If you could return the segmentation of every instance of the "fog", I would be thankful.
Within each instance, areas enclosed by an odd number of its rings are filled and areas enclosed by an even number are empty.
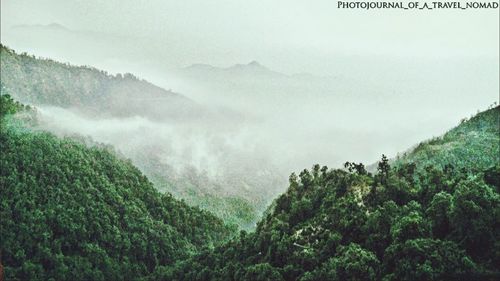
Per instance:
[[[384,153],[392,157],[423,140],[440,135],[466,117],[498,100],[499,86],[498,38],[498,11],[443,11],[423,12],[379,11],[345,11],[336,9],[333,1],[306,2],[302,1],[161,1],[2,1],[1,18],[2,43],[14,49],[79,65],[90,65],[114,73],[130,72],[159,86],[187,97],[200,106],[200,112],[176,118],[165,112],[162,119],[138,113],[154,108],[162,118],[162,111],[154,100],[141,102],[143,110],[117,117],[96,117],[78,108],[61,108],[37,103],[41,118],[40,128],[62,135],[80,134],[115,147],[151,177],[164,173],[166,178],[202,182],[194,185],[219,196],[241,196],[262,207],[286,189],[287,175],[318,163],[338,168],[345,160],[372,164]],[[183,197],[183,190],[172,190]]]
[[[205,171],[208,175],[215,178],[220,175],[221,169],[217,169],[226,164],[235,152],[239,153],[239,157],[247,158],[251,155],[257,156],[256,145],[260,142],[259,137],[250,135],[249,128],[243,127],[236,129],[224,128],[224,124],[215,124],[214,120],[207,120],[198,122],[182,123],[163,121],[155,121],[142,116],[135,116],[123,118],[91,118],[80,113],[76,110],[41,105],[37,107],[40,118],[40,128],[47,129],[63,134],[72,134],[77,132],[83,136],[91,136],[95,141],[113,145],[126,155],[132,155],[138,151],[144,151],[155,147],[155,153],[163,157],[162,161],[169,164],[179,172],[183,169],[190,167]]]
[[[162,115],[156,100],[142,99],[141,108],[127,113],[126,117],[98,117],[89,115],[81,108],[62,108],[40,105],[41,128],[63,135],[79,134],[113,146],[128,157],[149,176],[164,173],[159,177],[168,180],[176,179],[180,185],[187,179],[203,193],[242,197],[262,208],[287,187],[286,181],[290,173],[300,171],[317,163],[339,168],[346,160],[372,164],[384,153],[392,157],[422,141],[441,134],[458,124],[461,119],[485,108],[497,99],[498,87],[498,69],[495,61],[459,60],[410,62],[401,60],[392,62],[393,71],[375,72],[370,80],[357,76],[317,76],[310,74],[288,75],[274,71],[256,62],[221,68],[205,65],[195,65],[169,72],[167,77],[173,77],[172,88],[190,97],[200,105],[198,112],[188,111],[192,116],[177,118],[166,111]],[[148,108],[156,108],[155,115],[147,115]],[[178,190],[178,196],[184,196],[184,190]],[[387,75],[391,80],[381,79]]]
[[[101,140],[113,143],[112,139],[101,139],[100,133],[119,133],[133,125],[133,132],[139,135],[148,130],[156,134],[168,133],[167,138],[178,137],[179,141],[173,141],[169,152],[182,151],[169,159],[176,164],[192,160],[192,165],[200,169],[206,160],[204,169],[214,169],[222,160],[207,159],[212,153],[202,152],[217,140],[221,140],[232,149],[225,148],[225,155],[237,149],[247,155],[267,156],[274,165],[281,167],[288,173],[319,163],[331,166],[338,166],[348,160],[372,163],[383,153],[394,155],[423,140],[440,135],[457,124],[463,117],[467,117],[497,100],[498,86],[498,69],[495,61],[452,61],[441,65],[430,62],[423,63],[416,69],[403,69],[404,62],[397,62],[401,67],[398,73],[390,73],[391,81],[354,77],[318,77],[310,75],[288,76],[265,69],[262,73],[246,65],[236,73],[232,70],[219,71],[215,69],[196,71],[183,69],[169,74],[177,80],[172,88],[192,98],[217,115],[190,119],[185,122],[155,123],[137,116],[132,119],[107,120],[104,125],[106,129],[98,130],[99,124],[92,125],[94,130],[84,132]],[[155,140],[164,143],[162,136],[146,137],[145,143]],[[210,147],[216,154],[221,153],[217,147]],[[85,124],[82,119],[69,124]],[[114,124],[119,127],[115,130],[109,129]],[[216,171],[208,171],[213,176]],[[143,106],[148,107],[147,100]]]
[[[64,108],[49,106],[37,105],[39,119],[37,129],[49,131],[61,136],[91,137],[91,141],[111,145],[123,156],[132,160],[160,189],[167,190],[182,198],[190,199],[187,193],[208,194],[224,197],[234,197],[243,198],[253,203],[256,208],[261,210],[280,192],[286,187],[287,171],[275,164],[280,163],[273,158],[284,151],[276,144],[267,143],[269,139],[259,124],[240,119],[223,121],[219,118],[204,117],[183,122],[165,119],[159,121],[143,116],[134,116],[118,118],[96,118],[82,112],[80,108]],[[197,190],[182,190],[193,185]],[[166,183],[179,186],[165,186]]]
[[[339,69],[337,63],[339,59],[351,56],[371,57],[376,56],[405,56],[422,58],[429,57],[498,57],[499,37],[498,10],[475,10],[395,11],[391,10],[373,11],[357,11],[336,9],[336,1],[320,0],[314,2],[295,0],[256,1],[232,0],[201,1],[197,0],[110,0],[106,1],[90,0],[83,1],[49,0],[2,0],[1,19],[2,41],[17,49],[21,47],[34,51],[44,51],[38,55],[57,54],[54,58],[103,67],[94,63],[111,64],[117,60],[158,66],[184,67],[194,63],[206,63],[218,66],[224,66],[256,60],[284,73],[309,72],[323,75],[336,73]],[[54,42],[54,37],[46,37],[43,41],[52,42],[53,48],[41,48],[42,38],[26,38],[12,27],[22,25],[46,25],[53,23],[61,24],[72,33],[82,34],[97,40],[97,48],[86,49],[73,37],[63,41]],[[117,68],[119,72],[137,72]],[[119,63],[122,68],[127,65]]]

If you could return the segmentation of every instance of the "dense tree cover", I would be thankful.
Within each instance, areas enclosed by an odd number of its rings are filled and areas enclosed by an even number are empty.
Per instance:
[[[187,169],[180,175],[175,175],[171,166],[158,159],[155,155],[148,154],[144,154],[135,158],[137,165],[147,176],[158,190],[171,193],[175,198],[182,198],[188,205],[201,207],[200,208],[211,212],[228,224],[236,225],[241,229],[249,230],[254,229],[259,217],[257,209],[266,207],[264,206],[258,206],[257,202],[263,202],[264,198],[250,202],[249,197],[251,197],[244,194],[234,195],[228,195],[219,191],[224,189],[216,182],[205,174],[199,172],[194,169]],[[237,186],[237,184],[226,183],[230,186]],[[248,181],[243,182],[248,183]]]
[[[25,110],[29,110],[29,107],[26,106],[16,101],[14,101],[10,95],[6,94],[6,92],[3,88],[3,86],[0,82],[0,92],[2,93],[0,96],[0,117],[11,115]]]
[[[145,177],[130,162],[111,152],[109,148],[96,145],[90,148],[70,138],[59,139],[47,133],[32,131],[2,116],[0,138],[1,155],[0,162],[0,244],[1,260],[5,268],[6,280],[134,280],[151,272],[159,265],[166,265],[187,257],[203,248],[211,247],[227,239],[234,231],[223,224],[221,220],[205,211],[188,206],[169,195],[159,193]],[[0,104],[2,115],[26,109],[7,95],[1,95]]]
[[[451,131],[442,138],[449,142],[455,142],[452,138],[460,138],[465,135],[473,135],[476,130],[492,130],[487,141],[479,140],[449,149],[450,145],[438,148],[422,162],[404,162],[392,167],[387,157],[383,156],[374,175],[366,172],[362,164],[346,163],[346,170],[330,169],[316,165],[310,170],[304,170],[298,176],[291,174],[289,190],[276,199],[272,208],[259,223],[254,233],[241,232],[240,236],[226,244],[170,266],[159,266],[148,280],[380,280],[500,280],[500,242],[500,198],[499,191],[500,165],[497,154],[490,153],[498,150],[499,140],[498,125],[499,107],[480,114]],[[457,161],[465,157],[478,160],[473,163]],[[447,159],[458,160],[445,164]]]
[[[91,67],[70,65],[47,59],[40,58],[24,53],[20,54],[0,44],[0,72],[3,92],[8,92],[17,100],[27,104],[56,106],[66,108],[76,108],[92,117],[128,117],[143,116],[154,120],[173,119],[181,117],[186,121],[199,115],[202,119],[205,113],[198,105],[178,94],[168,91],[128,74],[111,75],[105,72]],[[192,170],[179,175],[176,167],[158,158],[156,148],[149,151],[135,151],[135,155],[127,155],[160,191],[169,192],[177,198],[183,198],[187,204],[212,212],[229,224],[235,224],[244,229],[253,229],[258,218],[258,209],[265,208],[270,194],[257,196],[253,193],[233,195],[228,196],[218,190],[224,190],[221,186],[198,171]],[[225,182],[224,186],[250,186],[255,187],[263,185],[258,178],[248,175],[247,178],[240,177],[238,182]]]
[[[49,59],[42,59],[25,53],[19,54],[0,43],[0,56],[1,80],[3,85],[15,99],[26,104],[59,106],[64,108],[77,107],[94,115],[113,116],[123,116],[140,115],[152,118],[171,118],[185,114],[195,110],[201,113],[198,105],[183,96],[156,86],[144,80],[140,80],[130,73],[113,75],[92,67],[84,66],[76,66],[62,63]],[[155,100],[154,104],[149,100]]]
[[[500,123],[499,115],[500,107],[493,105],[490,109],[479,113],[469,119],[463,119],[460,125],[452,129],[442,136],[422,143],[408,153],[403,154],[400,158],[395,160],[394,166],[411,163],[419,163],[420,168],[424,168],[429,165],[437,166],[444,169],[446,165],[450,164],[456,169],[461,169],[481,171],[496,164],[500,161],[500,149],[498,143],[498,138]]]
[[[48,133],[34,132],[1,117],[0,210],[0,249],[7,280],[135,280],[409,280],[498,280],[500,259],[500,205],[499,116],[500,108],[496,107],[471,118],[441,137],[421,144],[409,153],[393,161],[383,156],[374,174],[369,173],[361,163],[346,163],[345,170],[332,170],[318,165],[297,175],[291,174],[289,190],[277,198],[253,232],[242,231],[239,236],[222,245],[216,245],[231,235],[231,231],[217,218],[156,191],[151,184],[130,162],[98,145],[90,148],[73,139],[58,139]],[[95,74],[100,71],[86,68],[71,77],[74,68],[46,60],[45,64],[61,69],[54,85],[62,87],[60,91],[45,89],[50,83],[43,83],[48,72],[33,57],[15,54],[2,46],[2,82],[11,80],[2,89],[21,91],[41,103],[47,96],[61,105],[84,103],[101,89],[67,85],[65,81],[90,80],[80,76],[87,71]],[[5,95],[1,95],[1,113],[7,115],[26,108]],[[38,83],[15,84],[16,75],[23,77],[33,76]],[[132,77],[113,77],[102,74],[110,80],[136,79]],[[64,96],[74,90],[80,97]],[[22,60],[13,62],[3,58]]]

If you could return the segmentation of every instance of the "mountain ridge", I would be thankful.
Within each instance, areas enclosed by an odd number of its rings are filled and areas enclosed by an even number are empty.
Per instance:
[[[497,280],[500,274],[496,265],[500,260],[496,239],[500,233],[500,180],[500,161],[495,154],[486,153],[474,143],[464,142],[464,150],[448,150],[443,147],[437,147],[444,154],[460,153],[459,158],[475,158],[479,155],[490,160],[488,166],[479,163],[477,167],[461,168],[462,162],[451,162],[444,165],[435,165],[454,158],[432,154],[428,158],[437,157],[436,161],[415,161],[392,166],[384,155],[379,163],[376,174],[367,173],[363,165],[347,162],[344,169],[330,169],[317,165],[290,176],[288,190],[276,199],[257,226],[255,232],[241,233],[239,237],[221,246],[171,266],[157,268],[147,280],[230,280],[253,281],[287,280],[304,281],[333,280],[404,280]],[[480,113],[444,134],[452,137],[478,129],[496,133],[494,138],[484,138],[493,146],[500,146],[499,122],[500,106]],[[480,133],[479,138],[486,136]]]
[[[270,68],[262,64],[256,60],[253,60],[247,63],[238,63],[234,64],[224,67],[220,67],[216,66],[206,63],[197,63],[181,68],[181,72],[190,72],[210,71],[214,73],[223,74],[223,73],[236,75],[239,74],[244,74],[248,75],[253,74],[257,74],[263,76],[268,76],[278,78],[312,78],[321,79],[327,77],[321,77],[307,72],[288,74],[273,70]]]
[[[168,91],[138,78],[131,74],[110,75],[103,71],[87,66],[75,66],[15,52],[2,45],[1,54],[1,70],[2,90],[11,94],[15,99],[27,104],[41,107],[40,112],[45,113],[38,129],[50,131],[59,136],[74,135],[94,136],[95,140],[114,145],[128,156],[144,172],[160,191],[167,191],[184,200],[190,205],[199,206],[216,214],[230,224],[236,224],[245,229],[252,229],[258,216],[257,209],[264,208],[267,192],[264,187],[260,193],[253,193],[243,189],[250,185],[256,188],[260,178],[247,176],[246,170],[237,166],[219,178],[205,176],[205,171],[193,166],[198,163],[180,154],[193,150],[192,147],[179,148],[175,151],[169,151],[173,145],[184,144],[186,135],[192,131],[199,132],[191,142],[196,145],[207,137],[209,144],[224,142],[213,137],[209,127],[205,133],[207,119],[222,126],[236,126],[242,117],[237,113],[221,110],[213,110],[172,91]],[[242,176],[237,180],[231,180],[235,173]],[[135,129],[141,136],[133,135]],[[207,167],[215,170],[220,167]],[[113,129],[119,131],[112,133]]]
[[[176,115],[185,116],[192,111],[203,112],[202,108],[193,101],[177,93],[165,90],[145,80],[140,79],[129,73],[112,75],[92,67],[84,66],[74,66],[67,63],[60,63],[50,59],[37,58],[26,54],[18,54],[2,44],[1,49],[1,75],[2,86],[9,90],[18,101],[36,105],[49,104],[66,108],[78,105],[96,114],[106,111],[110,116],[119,116],[124,114],[135,114],[139,113],[157,119],[163,114],[173,119]],[[159,101],[153,107],[145,108],[148,99],[154,99]],[[54,85],[49,88],[42,84],[46,81],[53,81]],[[74,82],[70,83],[65,82],[68,78]]]
[[[60,139],[46,132],[33,131],[25,120],[12,115],[16,113],[30,115],[29,122],[36,122],[36,108],[22,106],[3,91],[0,97],[0,144],[2,148],[0,178],[0,212],[2,219],[0,234],[1,263],[5,266],[5,276],[7,280],[115,280],[136,279],[143,276],[160,264],[167,264],[222,242],[230,237],[235,229],[226,225],[212,214],[174,199],[171,194],[158,192],[151,183],[130,161],[115,153],[110,147],[94,143],[86,144],[71,138]]]

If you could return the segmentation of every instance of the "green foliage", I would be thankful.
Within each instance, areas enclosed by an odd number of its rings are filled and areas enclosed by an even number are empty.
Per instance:
[[[296,175],[292,173],[288,191],[279,197],[258,224],[254,232],[245,232],[220,245],[232,233],[220,220],[207,213],[175,200],[170,195],[158,193],[144,176],[127,161],[99,146],[89,148],[71,139],[58,139],[48,134],[31,132],[3,121],[0,142],[2,149],[0,181],[0,213],[2,220],[0,231],[2,256],[8,280],[115,280],[126,279],[159,280],[398,280],[498,280],[500,259],[500,201],[499,188],[500,162],[498,158],[498,119],[499,107],[481,113],[439,138],[422,144],[411,153],[391,163],[383,156],[376,175],[367,174],[362,164],[346,164],[347,170],[333,170],[317,165]],[[8,115],[24,109],[6,96],[1,99]]]
[[[454,242],[435,240],[427,238],[421,238],[413,240],[409,240],[403,243],[398,243],[388,247],[384,256],[384,271],[390,273],[385,276],[383,280],[396,280],[400,281],[411,280],[477,280],[478,274],[478,270],[473,262]]]
[[[71,107],[77,107],[90,111],[94,116],[101,113],[117,116],[124,116],[141,113],[142,115],[157,118],[165,116],[165,107],[174,115],[185,109],[192,109],[196,106],[187,99],[179,95],[156,86],[144,80],[140,80],[131,74],[123,74],[111,75],[106,72],[87,66],[75,66],[58,62],[48,59],[36,58],[25,53],[19,54],[5,46],[0,44],[0,55],[1,79],[3,87],[8,90],[15,99],[25,103],[37,105],[43,104],[66,108]],[[155,99],[157,104],[163,106],[163,113],[160,107],[153,107],[147,99]]]
[[[262,264],[258,264],[251,266],[249,266],[242,280],[249,281],[281,281],[284,279],[283,278],[277,269],[273,267],[268,263],[260,263]]]
[[[454,193],[449,214],[450,218],[450,222],[453,230],[452,236],[473,256],[486,261],[500,261],[491,248],[498,239],[500,223],[500,195],[490,186],[481,181],[472,178],[459,183]]]
[[[177,198],[182,198],[189,206],[196,206],[204,210],[207,210],[223,220],[227,225],[237,225],[240,229],[249,230],[253,229],[258,218],[256,207],[246,199],[233,196],[220,196],[201,190],[200,186],[204,183],[200,183],[196,186],[185,181],[179,180],[173,181],[173,183],[166,181],[164,174],[162,176],[150,178],[155,185],[155,187],[161,191],[170,192]]]
[[[183,97],[174,93],[155,86],[130,74],[120,75],[112,75],[91,67],[70,65],[47,59],[37,58],[24,53],[20,54],[0,44],[1,90],[3,95],[10,93],[16,100],[35,105],[48,105],[66,108],[77,108],[93,117],[99,116],[103,117],[116,116],[120,117],[143,116],[153,119],[174,118],[188,114],[195,107],[199,115],[201,111],[194,103]],[[171,193],[177,198],[182,198],[188,204],[211,212],[223,219],[225,223],[238,225],[242,229],[253,229],[258,218],[258,210],[262,206],[254,206],[255,202],[240,197],[223,195],[222,192],[216,193],[218,186],[212,186],[211,180],[196,172],[186,175],[178,175],[169,171],[172,167],[160,160],[152,157],[154,153],[146,153],[139,151],[140,156],[133,157],[134,163],[143,171],[159,190]],[[8,113],[10,109],[6,107],[0,109],[2,115]],[[267,202],[267,198],[259,200]],[[245,186],[250,184],[247,179]]]
[[[399,242],[403,242],[410,239],[415,239],[421,237],[429,237],[429,228],[427,223],[424,219],[422,215],[417,211],[413,211],[406,215],[402,216],[398,218],[396,222],[392,225],[391,230],[392,241]]]
[[[4,116],[14,114],[25,109],[25,106],[18,102],[13,100],[10,95],[4,93],[5,91],[6,90],[2,90],[0,96],[0,118],[3,118]]]
[[[268,280],[271,275],[276,280],[298,280],[302,281],[323,280],[498,280],[500,273],[498,269],[500,249],[496,238],[500,237],[500,210],[498,188],[499,163],[496,155],[485,153],[475,145],[482,143],[493,149],[493,141],[498,145],[499,139],[497,134],[494,139],[464,143],[463,147],[443,152],[436,150],[436,159],[430,157],[420,162],[398,162],[390,166],[388,158],[384,156],[378,166],[378,173],[374,175],[365,172],[363,165],[347,162],[344,170],[332,170],[316,165],[310,170],[304,170],[298,176],[291,174],[289,190],[276,199],[273,206],[258,224],[255,233],[244,232],[228,243],[169,267],[167,280],[257,280]],[[489,116],[500,112],[496,109],[480,114],[453,130],[453,134],[472,135],[467,131],[480,129],[488,133],[496,119]],[[475,166],[470,166],[465,169],[463,160],[446,163],[446,159],[479,158],[479,153],[482,160]],[[156,280],[166,276],[157,270],[149,279]],[[195,276],[194,272],[204,271],[204,276]]]
[[[452,205],[453,196],[446,192],[442,191],[435,194],[427,210],[427,216],[430,220],[431,228],[433,232],[433,236],[441,239],[445,237],[450,234],[451,229],[450,222],[450,213]]]
[[[59,139],[49,134],[34,132],[3,119],[0,137],[1,156],[0,163],[0,238],[1,261],[5,267],[6,280],[131,280],[148,274],[160,265],[167,265],[184,258],[204,248],[219,244],[228,238],[233,230],[226,227],[221,220],[206,212],[177,201],[169,194],[161,194],[152,185],[129,161],[121,158],[107,148],[98,146],[88,147],[72,139]],[[2,94],[1,101],[2,112],[13,113],[25,108]]]
[[[306,273],[300,280],[302,281],[309,280],[351,280],[362,281],[377,280],[380,269],[380,263],[376,256],[371,252],[364,249],[357,244],[352,243],[347,246],[340,247],[337,256],[331,258],[321,265],[320,268],[310,273]]]
[[[429,166],[434,166],[445,170],[445,166],[450,165],[460,171],[462,170],[478,172],[492,167],[498,164],[500,160],[500,148],[498,137],[500,134],[500,105],[479,113],[469,120],[465,121],[442,136],[419,144],[416,148],[401,157],[395,161],[394,165],[398,166],[407,163],[418,163],[420,170]]]

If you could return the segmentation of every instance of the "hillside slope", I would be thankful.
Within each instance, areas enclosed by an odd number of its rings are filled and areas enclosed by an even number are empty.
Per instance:
[[[2,110],[0,138],[1,155],[0,186],[0,216],[2,220],[0,228],[0,243],[1,261],[5,267],[6,280],[132,280],[151,272],[159,265],[165,265],[186,257],[205,247],[210,247],[228,238],[234,230],[225,226],[222,221],[209,213],[175,200],[171,195],[159,193],[144,175],[127,160],[111,152],[109,147],[94,146],[90,147],[69,138],[59,139],[48,133],[31,131],[16,119],[9,118],[11,114],[24,108],[21,104],[15,103],[9,96],[0,95],[0,106]]]
[[[412,163],[400,163],[392,168],[385,156],[380,161],[375,175],[366,172],[362,164],[346,163],[347,170],[333,170],[315,165],[312,170],[304,170],[298,176],[291,174],[289,190],[277,199],[271,209],[253,233],[242,232],[239,237],[224,245],[168,267],[158,267],[148,280],[298,280],[302,281],[329,280],[499,280],[500,246],[498,239],[500,235],[500,165],[497,154],[491,154],[489,148],[498,151],[499,137],[495,132],[500,111],[496,108],[479,114],[447,133],[443,139],[457,138],[476,134],[478,129],[488,133],[478,135],[474,142],[463,142],[456,149],[448,149],[448,144],[434,149],[435,153],[424,158],[414,157]],[[468,162],[464,159],[482,159]],[[465,170],[460,165],[470,165]]]
[[[65,108],[77,107],[82,110],[95,115],[116,117],[140,115],[156,119],[187,117],[192,112],[198,112],[202,109],[192,101],[178,94],[160,88],[144,80],[140,80],[131,74],[110,75],[104,71],[85,66],[74,66],[47,59],[39,59],[24,53],[19,55],[4,45],[0,45],[1,73],[2,84],[16,100],[26,104],[59,106]]]
[[[398,159],[393,163],[397,165],[414,162],[421,166],[430,165],[435,165],[443,168],[447,165],[452,165],[456,168],[463,169],[474,169],[481,170],[492,166],[500,161],[499,139],[500,131],[500,106],[497,106],[479,113],[468,120],[463,118],[460,125],[452,129],[440,137],[421,143],[415,148]]]
[[[247,172],[247,167],[236,170],[239,166],[225,167],[219,169],[233,169],[225,174],[207,178],[204,170],[193,168],[199,159],[192,159],[197,144],[208,159],[219,157],[218,153],[209,150],[214,146],[224,145],[225,140],[218,135],[217,127],[237,127],[239,118],[234,112],[216,112],[203,107],[181,95],[163,89],[129,74],[110,75],[103,71],[88,66],[76,66],[47,59],[38,58],[24,53],[20,54],[0,44],[1,83],[2,91],[8,93],[14,98],[22,103],[32,105],[51,113],[45,116],[41,129],[63,136],[76,134],[112,145],[127,156],[153,182],[155,187],[163,192],[168,192],[192,206],[198,206],[215,214],[229,224],[236,224],[245,229],[254,228],[258,215],[257,209],[267,204],[267,200],[271,197],[267,191],[270,184],[261,186],[260,192],[249,192],[247,187],[258,189],[258,184],[265,181],[270,182],[278,177],[260,177],[260,182]],[[239,174],[238,180],[229,181],[235,174]],[[220,162],[227,163],[226,158]],[[209,168],[218,169],[214,166]]]

